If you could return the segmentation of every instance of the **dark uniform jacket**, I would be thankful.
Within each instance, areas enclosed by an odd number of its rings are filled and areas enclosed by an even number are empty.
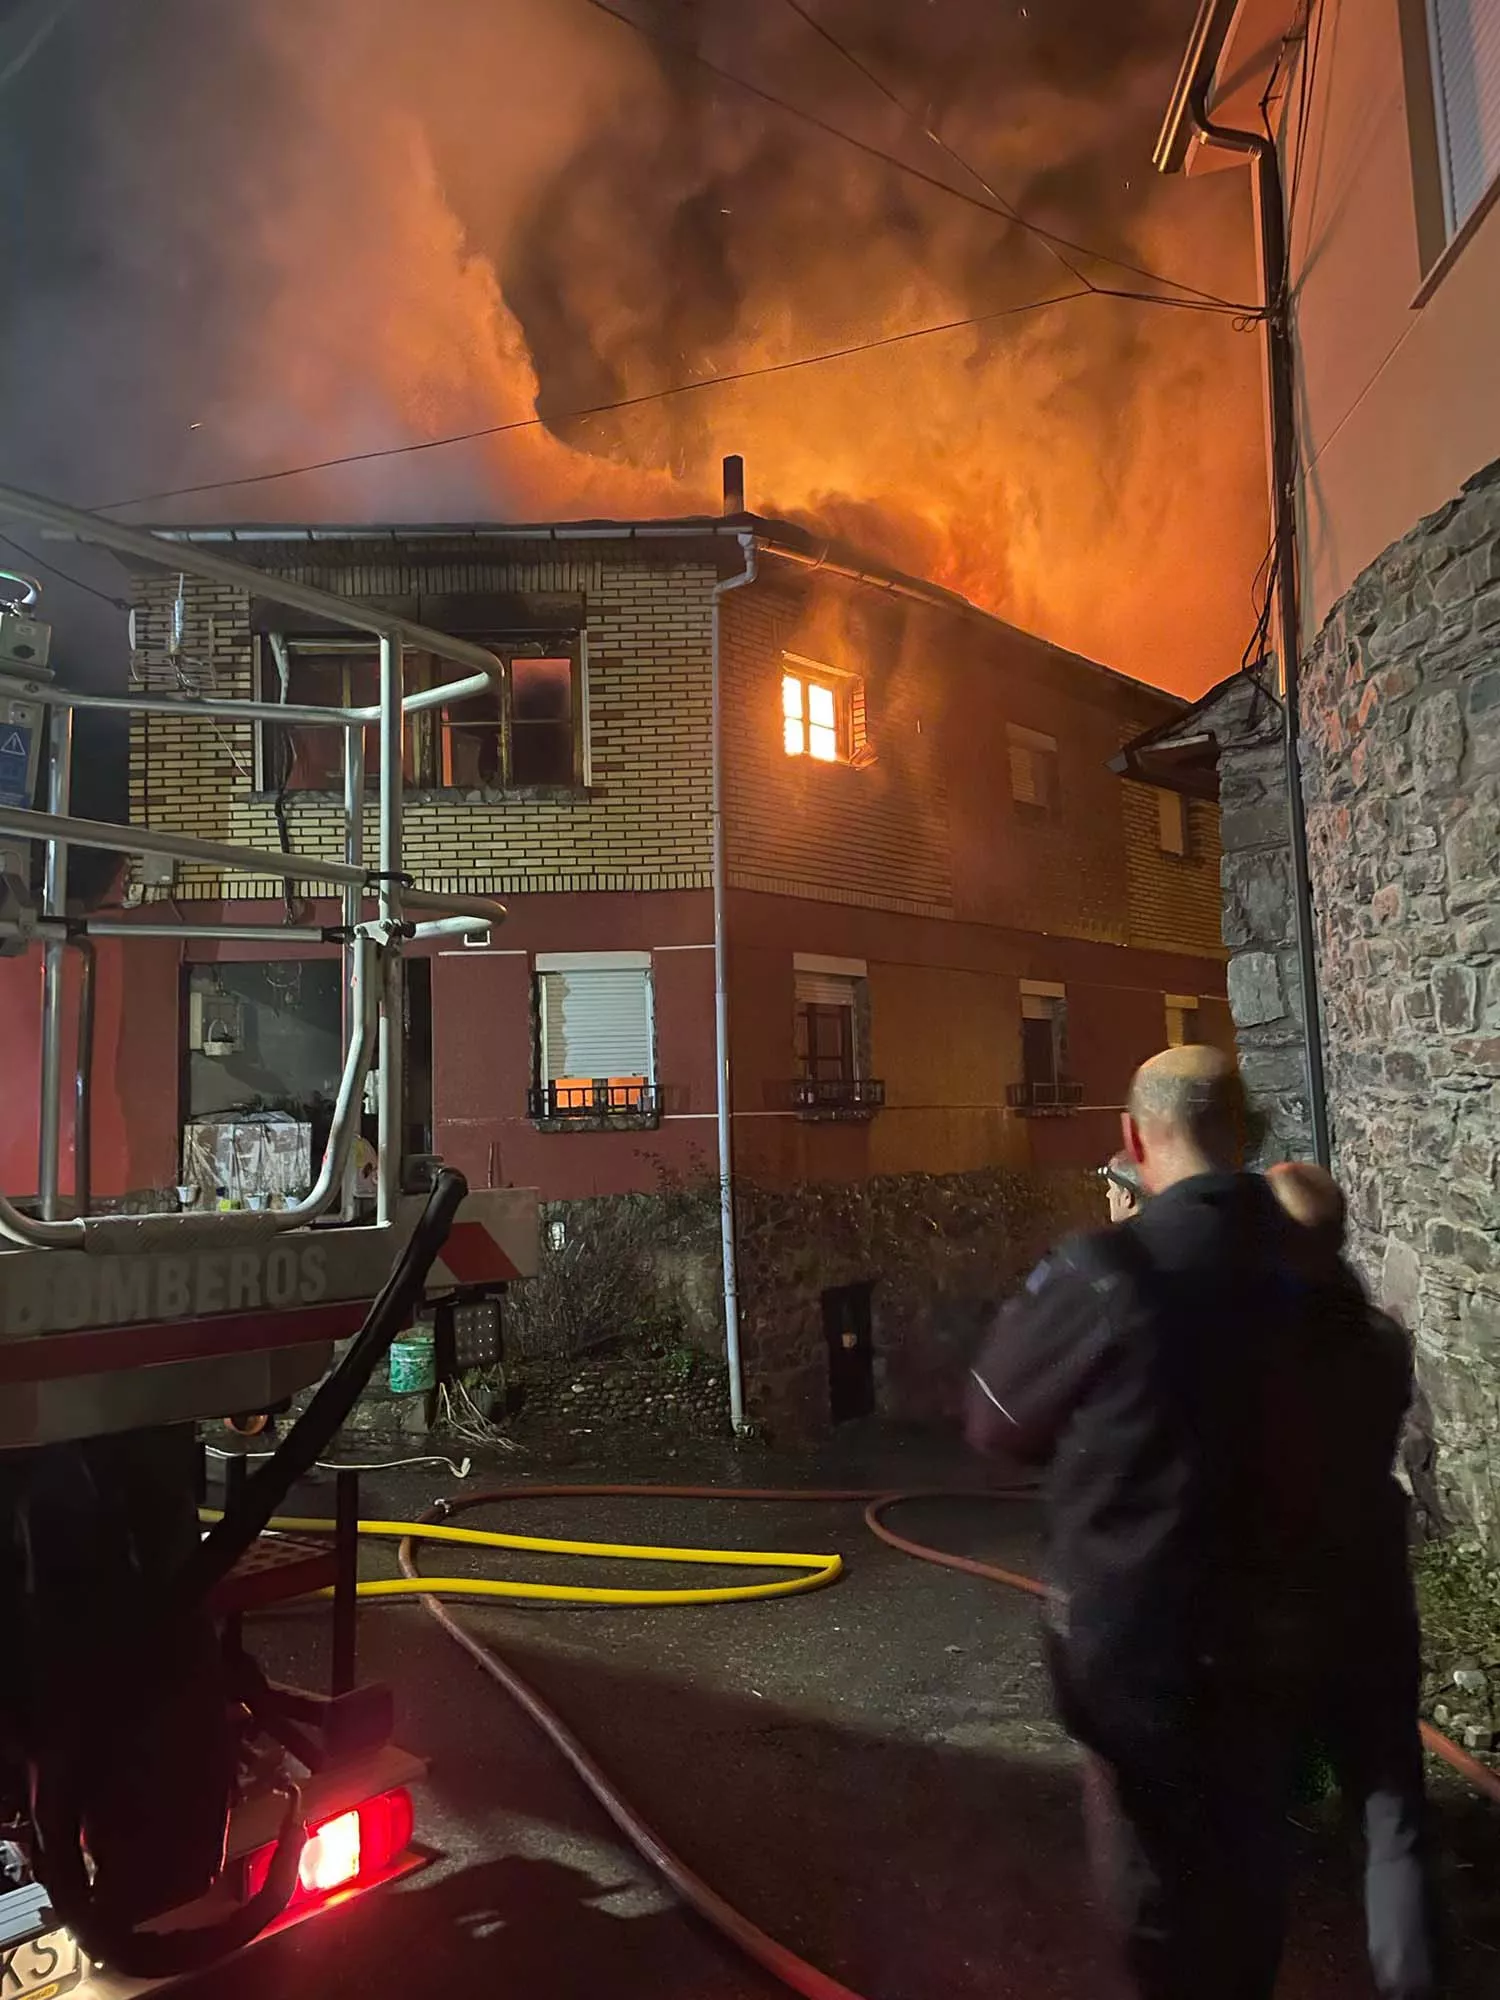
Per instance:
[[[973,1369],[969,1432],[976,1445],[1046,1464],[1055,1666],[1066,1721],[1098,1715],[1121,1727],[1147,1729],[1194,1698],[1212,1671],[1255,1679],[1274,1671],[1291,1648],[1338,1649],[1362,1614],[1395,1618],[1408,1598],[1402,1496],[1390,1469],[1410,1383],[1410,1359],[1399,1328],[1372,1314],[1357,1277],[1335,1257],[1315,1255],[1259,1175],[1214,1173],[1184,1182],[1156,1197],[1130,1223],[1066,1242],[1002,1311]]]

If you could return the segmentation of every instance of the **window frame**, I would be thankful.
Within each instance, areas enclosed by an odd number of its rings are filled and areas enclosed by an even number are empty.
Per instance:
[[[1172,1048],[1194,1045],[1198,1042],[1202,1001],[1200,997],[1169,993],[1164,995],[1164,1007],[1166,1046]]]
[[[1449,183],[1448,153],[1444,128],[1447,112],[1436,48],[1431,0],[1397,0],[1420,280],[1410,306],[1415,311],[1426,305],[1500,198],[1500,172],[1495,173],[1462,222],[1455,228]]]
[[[539,953],[531,964],[533,1026],[529,1104],[533,1123],[545,1130],[644,1129],[659,1124],[660,1091],[653,961],[651,952],[622,950],[617,952]],[[643,983],[646,1071],[602,1077],[550,1076],[545,979],[591,972],[638,972]],[[577,1093],[602,1083],[605,1087],[603,1101],[593,1094],[587,1101],[560,1106],[554,1097],[559,1085]]]
[[[1158,852],[1173,859],[1187,860],[1192,858],[1192,833],[1189,803],[1184,795],[1164,787],[1156,787],[1158,834]]]
[[[1006,750],[1008,786],[1011,803],[1018,817],[1033,823],[1054,822],[1062,817],[1062,793],[1060,745],[1055,737],[1019,724],[1006,723]],[[1036,795],[1045,792],[1045,796],[1023,797],[1018,786],[1018,756],[1032,760],[1033,781],[1030,788]],[[1044,772],[1047,780],[1044,786],[1036,781]]]
[[[827,768],[856,765],[865,746],[865,696],[862,678],[845,669],[785,650],[780,655],[782,754],[789,759]],[[812,722],[809,692],[815,688],[827,693],[833,701],[836,750],[832,757],[818,756],[811,748],[812,728],[828,726]],[[800,713],[795,718],[787,705],[787,688],[793,682],[801,689]],[[793,749],[788,742],[788,725],[796,719],[805,735],[801,748]]]
[[[558,796],[588,789],[588,666],[586,629],[578,628],[564,633],[476,635],[473,641],[493,651],[503,664],[496,720],[492,723],[454,721],[452,711],[465,701],[417,711],[407,716],[405,788],[409,791],[459,797],[478,790],[488,797]],[[564,660],[570,662],[571,773],[566,781],[514,782],[513,662],[518,659]],[[357,636],[288,633],[283,637],[290,663],[347,660],[341,684],[344,699],[329,706],[367,706],[350,699],[350,666],[379,660],[369,641]],[[453,733],[463,729],[492,728],[500,741],[498,778],[477,786],[453,782]],[[311,725],[282,725],[266,718],[255,726],[254,783],[258,797],[276,797],[283,789],[276,776],[271,745],[283,732],[294,741],[297,730]],[[257,700],[274,704],[280,697],[280,677],[269,634],[257,633],[253,667]],[[414,652],[407,654],[407,693],[431,688],[452,677],[434,655]],[[287,799],[342,800],[341,750],[339,772],[329,785],[285,786]],[[366,723],[365,793],[371,795],[379,784],[378,723]],[[324,706],[300,699],[289,677],[287,699],[297,706]]]

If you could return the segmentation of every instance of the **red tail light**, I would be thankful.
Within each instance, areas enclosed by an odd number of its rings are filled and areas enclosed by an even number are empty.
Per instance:
[[[299,1881],[289,1907],[295,1910],[344,1890],[382,1877],[410,1844],[415,1822],[411,1795],[402,1789],[375,1797],[310,1825],[299,1868]],[[245,1864],[245,1896],[259,1892],[267,1879],[274,1850],[268,1846],[251,1853]]]

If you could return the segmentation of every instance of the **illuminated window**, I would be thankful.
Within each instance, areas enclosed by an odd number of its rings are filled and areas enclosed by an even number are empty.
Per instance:
[[[1173,1048],[1196,1044],[1200,1041],[1199,1026],[1199,1002],[1197,996],[1167,994],[1165,998],[1167,1045]]]
[[[826,763],[847,761],[850,756],[852,685],[833,679],[821,680],[801,671],[785,671],[782,678],[783,737],[786,754],[794,756],[806,755]]]

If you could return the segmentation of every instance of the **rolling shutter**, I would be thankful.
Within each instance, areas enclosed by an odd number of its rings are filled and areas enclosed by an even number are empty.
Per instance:
[[[1458,234],[1500,171],[1500,4],[1495,0],[1428,0],[1437,119],[1449,237]]]
[[[572,1078],[653,1077],[649,974],[644,968],[633,967],[540,971],[543,1082]]]
[[[855,978],[799,969],[794,972],[796,1001],[799,1006],[809,1005],[854,1008],[856,984]]]

